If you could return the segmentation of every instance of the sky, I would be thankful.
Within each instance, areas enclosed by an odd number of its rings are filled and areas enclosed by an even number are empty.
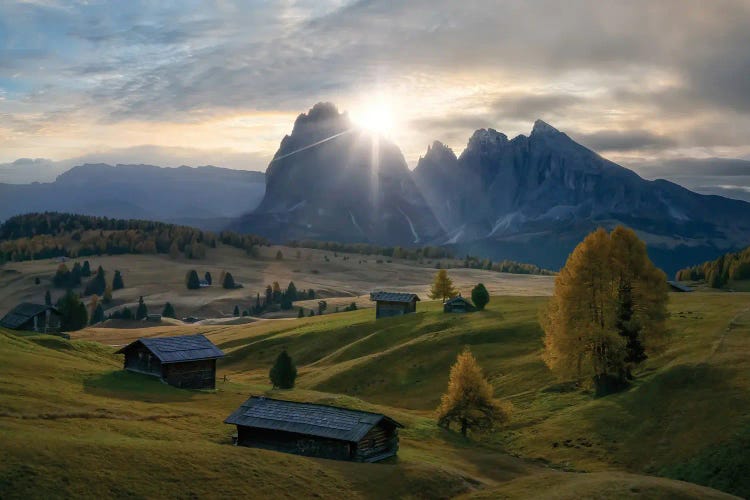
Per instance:
[[[210,164],[263,171],[296,117],[320,101],[331,101],[360,125],[375,128],[397,142],[412,168],[433,140],[440,140],[460,154],[474,129],[490,126],[508,135],[527,134],[538,117],[603,155],[649,177],[650,168],[666,177],[683,175],[681,159],[729,158],[750,160],[750,0],[565,0],[470,0],[352,1],[336,0],[224,1],[74,1],[38,0],[15,2],[0,0],[0,162],[18,169],[62,168],[75,162],[152,163],[166,166]],[[726,179],[712,171],[712,162],[691,161],[692,175],[711,177],[711,185],[749,191],[747,170]]]

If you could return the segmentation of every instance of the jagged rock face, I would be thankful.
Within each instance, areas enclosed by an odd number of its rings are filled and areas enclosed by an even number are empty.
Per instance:
[[[354,127],[346,114],[340,113],[331,103],[321,103],[296,119],[292,133],[284,138],[267,171],[265,196],[258,209],[238,222],[236,228],[265,235],[280,242],[296,239],[320,239],[353,242],[368,242],[387,245],[429,244],[441,236],[441,229],[416,186],[399,148],[385,139],[364,132]]]
[[[750,239],[750,204],[729,199],[699,195],[666,181],[646,181],[633,172],[603,158],[542,121],[537,121],[529,137],[521,135],[511,140],[493,129],[475,131],[460,157],[433,153],[434,145],[420,162],[413,173],[434,211],[446,225],[450,243],[497,258],[535,259],[536,263],[556,267],[562,264],[572,247],[589,231],[600,225],[610,228],[621,222],[639,231],[656,253],[682,246],[691,248],[687,253],[703,256],[726,248],[741,247]],[[674,267],[670,262],[681,257],[666,252],[661,266],[671,271]],[[450,200],[451,209],[447,215],[439,214],[444,200]],[[532,257],[528,250],[546,249]],[[457,189],[460,178],[464,183]]]

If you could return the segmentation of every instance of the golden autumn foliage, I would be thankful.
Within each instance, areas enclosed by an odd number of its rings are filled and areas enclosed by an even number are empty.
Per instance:
[[[433,284],[429,293],[429,297],[433,299],[440,299],[444,301],[446,299],[455,297],[458,293],[453,284],[445,269],[441,269],[436,273]]]
[[[663,347],[667,338],[666,322],[668,293],[665,274],[654,266],[648,257],[645,245],[632,230],[619,226],[610,233],[601,228],[587,236],[574,250],[556,279],[554,293],[540,320],[545,332],[543,358],[546,364],[562,378],[583,380],[592,379],[600,395],[625,386],[633,368],[645,360],[647,356]]]
[[[485,378],[473,355],[467,348],[463,353],[459,354],[456,363],[451,367],[448,389],[441,399],[441,403],[437,410],[438,425],[449,428],[451,423],[456,423],[460,424],[461,433],[465,436],[469,429],[484,431],[490,430],[497,425],[507,422],[510,416],[509,405],[493,398],[493,387]]]

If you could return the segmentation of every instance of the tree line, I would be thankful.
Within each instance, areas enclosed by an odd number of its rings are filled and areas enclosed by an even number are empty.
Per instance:
[[[415,248],[397,246],[393,247],[387,247],[375,245],[367,243],[347,243],[331,242],[311,240],[295,240],[287,243],[288,246],[295,248],[304,248],[365,255],[380,255],[386,257],[406,259],[411,260],[430,259],[453,258],[453,254],[448,248],[437,246],[413,247]]]
[[[94,255],[141,254],[168,254],[174,258],[182,256],[192,259],[201,259],[205,257],[207,248],[215,248],[218,242],[245,250],[250,255],[258,255],[257,247],[270,244],[267,239],[253,235],[241,235],[229,232],[223,232],[217,235],[190,227],[152,221],[115,219],[66,213],[46,212],[21,215],[10,218],[0,226],[0,261],[20,261],[62,257],[82,257]]]
[[[728,253],[721,256],[715,260],[706,262],[690,267],[679,270],[676,274],[676,279],[680,281],[705,281],[711,288],[722,288],[730,281],[750,280],[750,247],[738,252]]]

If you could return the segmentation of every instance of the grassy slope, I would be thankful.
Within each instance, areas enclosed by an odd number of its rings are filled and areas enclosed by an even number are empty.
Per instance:
[[[404,496],[419,497],[467,495],[518,497],[555,493],[559,498],[648,496],[705,498],[719,493],[693,485],[635,473],[659,474],[697,481],[748,496],[750,491],[742,473],[748,460],[736,435],[746,436],[750,413],[748,350],[750,323],[747,294],[673,294],[674,343],[668,352],[650,362],[631,391],[597,400],[557,382],[540,361],[541,333],[536,321],[542,298],[494,297],[489,311],[465,316],[444,316],[436,303],[422,303],[418,315],[374,322],[372,310],[289,321],[268,321],[239,326],[210,327],[203,331],[229,355],[219,367],[219,377],[229,376],[214,393],[181,391],[137,375],[120,372],[118,360],[101,344],[78,341],[70,343],[52,338],[0,335],[0,437],[7,457],[0,461],[0,492],[44,497],[52,492],[80,496],[139,496],[205,494],[237,495],[249,492],[292,497],[311,490],[322,496]],[[231,429],[221,422],[249,393],[268,392],[267,369],[282,347],[288,348],[301,368],[297,389],[276,395],[292,399],[322,401],[387,412],[405,424],[398,461],[383,465],[354,464],[310,459],[226,445]],[[446,383],[447,372],[459,349],[469,344],[495,386],[497,395],[514,403],[513,424],[477,444],[436,428],[431,414]],[[521,461],[503,451],[534,459]],[[590,471],[594,474],[571,473],[564,470]],[[180,334],[183,328],[159,331]],[[96,330],[80,336],[96,338]]]

